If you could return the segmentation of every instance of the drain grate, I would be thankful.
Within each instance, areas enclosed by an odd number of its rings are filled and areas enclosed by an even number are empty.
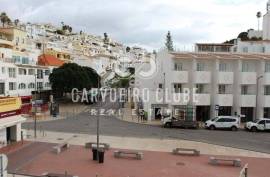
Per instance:
[[[57,138],[57,140],[61,141],[62,140],[64,139],[62,138]]]

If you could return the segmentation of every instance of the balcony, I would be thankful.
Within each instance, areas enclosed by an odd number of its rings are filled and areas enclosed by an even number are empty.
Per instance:
[[[241,72],[239,75],[239,83],[242,85],[251,85],[256,84],[257,77],[257,73],[255,72]]]
[[[199,84],[206,84],[211,83],[211,72],[207,71],[198,71],[194,72],[194,83]]]
[[[210,99],[211,101],[210,96],[210,94],[197,94],[193,96],[195,97],[195,98],[194,102],[195,100],[195,105],[198,106],[209,106],[211,105],[210,101],[211,103]]]
[[[263,78],[264,80],[264,85],[270,85],[270,73],[265,73]]]
[[[5,45],[11,47],[13,47],[13,42],[0,37],[0,45]]]
[[[240,95],[239,98],[239,106],[242,107],[256,107],[256,95]]]
[[[170,77],[166,79],[172,82],[170,83],[188,83],[188,72],[186,71],[173,71],[171,76],[167,76]]]
[[[261,98],[263,98],[263,103],[264,107],[270,107],[270,95],[265,95]]]
[[[220,84],[233,84],[234,82],[234,73],[232,72],[218,72],[217,75],[217,83]]]
[[[171,104],[176,105],[186,105],[189,103],[187,102],[191,100],[188,100],[191,99],[191,97],[188,98],[190,99],[186,98],[188,99],[186,101],[184,97],[186,96],[182,93],[172,93],[171,96]],[[187,95],[190,96],[191,96],[192,95]]]
[[[216,104],[220,106],[233,106],[233,95],[231,94],[218,94],[216,98],[215,99]]]

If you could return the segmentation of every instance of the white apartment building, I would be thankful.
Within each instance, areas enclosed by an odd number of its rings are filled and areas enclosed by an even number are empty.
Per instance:
[[[238,115],[245,116],[242,121],[246,121],[261,117],[270,117],[270,56],[261,54],[245,54],[223,53],[169,53],[166,51],[162,51],[157,54],[156,60],[157,72],[149,78],[143,78],[136,71],[135,78],[135,88],[139,89],[144,110],[148,113],[148,120],[152,120],[160,117],[159,113],[161,109],[170,109],[172,114],[176,114],[176,110],[181,109],[188,106],[193,108],[194,117],[199,121],[204,121],[218,115]],[[197,88],[196,94],[190,94],[191,99],[187,103],[183,99],[185,88],[191,89]],[[142,97],[143,89],[150,89],[150,100],[145,102]],[[182,99],[177,101],[173,100],[173,96],[181,95]],[[147,64],[142,71],[147,71],[151,70],[150,64]],[[156,99],[156,95],[158,95],[159,100]],[[197,101],[193,102],[193,97]],[[164,98],[168,98],[167,102]],[[258,95],[257,92],[257,85],[258,87]]]

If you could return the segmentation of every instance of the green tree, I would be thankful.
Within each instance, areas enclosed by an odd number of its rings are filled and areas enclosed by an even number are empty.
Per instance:
[[[5,24],[8,24],[12,21],[10,19],[5,12],[3,12],[0,14],[0,18],[3,28]]]
[[[99,85],[100,79],[98,75],[92,68],[86,67],[82,67],[74,63],[67,63],[69,64],[65,64],[58,68],[54,69],[52,73],[50,74],[49,79],[52,86],[53,91],[57,93],[61,93],[63,96],[63,93],[67,93],[71,92],[73,88],[77,88],[77,89],[81,90],[84,88],[89,89],[98,85]]]
[[[170,32],[169,30],[166,36],[166,41],[165,45],[168,51],[174,51],[172,37]]]
[[[108,35],[105,31],[104,36],[104,43],[108,43],[109,41]]]

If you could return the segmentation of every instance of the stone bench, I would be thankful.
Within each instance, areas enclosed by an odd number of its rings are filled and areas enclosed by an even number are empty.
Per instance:
[[[142,152],[128,151],[123,151],[117,150],[119,151],[114,151],[114,157],[117,158],[126,157],[124,156],[129,157],[133,157],[138,160],[142,160],[143,156],[143,153]]]
[[[69,148],[69,143],[64,143],[60,144],[56,146],[53,147],[54,152],[57,154],[59,154],[63,151]]]
[[[85,148],[92,149],[93,147],[97,147],[97,143],[95,142],[87,142],[89,143],[85,143]],[[106,150],[109,150],[110,146],[109,144],[105,143],[99,143],[100,147],[101,147]]]
[[[61,174],[49,173],[45,173],[41,176],[44,177],[79,177],[77,176],[65,174]]]
[[[200,151],[199,151],[195,149],[178,148],[174,149],[173,149],[172,153],[175,155],[185,155],[194,156],[198,156],[200,155]]]
[[[241,167],[241,160],[239,159],[234,159],[224,158],[220,158],[210,157],[209,162],[211,165],[220,165],[220,164],[225,162],[226,163],[232,163],[233,166],[237,167]]]

